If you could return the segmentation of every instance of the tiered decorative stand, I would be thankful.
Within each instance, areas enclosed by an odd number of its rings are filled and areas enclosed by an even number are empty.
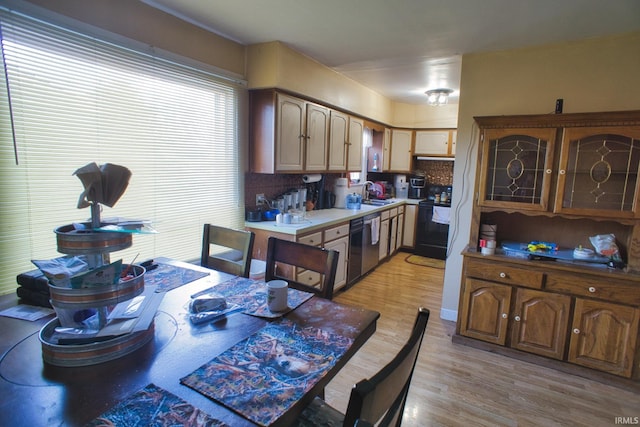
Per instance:
[[[56,317],[42,328],[39,336],[42,346],[43,360],[52,365],[70,367],[93,365],[118,358],[137,350],[151,340],[154,335],[154,323],[147,330],[122,335],[109,339],[83,344],[56,344],[52,339],[56,327],[60,326],[60,320]],[[118,284],[81,289],[75,289],[49,285],[51,302],[54,308],[79,310],[94,309],[98,312],[100,328],[107,324],[108,307],[136,297],[144,291],[144,267],[134,264],[130,266],[125,264],[122,269],[130,268],[135,277],[125,281],[120,280]],[[68,255],[83,255],[87,257],[91,269],[109,264],[109,253],[130,247],[132,243],[131,233],[92,231],[102,225],[100,221],[99,206],[96,202],[92,207],[92,223],[83,223],[84,229],[77,229],[72,225],[64,225],[55,230],[58,251]]]

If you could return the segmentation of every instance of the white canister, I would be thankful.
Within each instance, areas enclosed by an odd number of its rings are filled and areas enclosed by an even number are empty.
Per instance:
[[[267,283],[267,304],[270,311],[275,312],[282,312],[288,309],[288,283],[284,280],[272,280]]]
[[[346,208],[346,198],[349,193],[348,180],[347,178],[337,178],[334,187],[335,198],[335,202],[334,207],[337,208]]]

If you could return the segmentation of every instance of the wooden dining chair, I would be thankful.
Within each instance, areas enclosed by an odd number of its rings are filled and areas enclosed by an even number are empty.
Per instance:
[[[222,227],[210,224],[204,224],[201,260],[201,266],[239,276],[249,277],[253,246],[255,236],[253,232]]]
[[[314,293],[326,299],[332,299],[339,255],[337,251],[280,239],[271,236],[268,241],[266,264],[265,281],[276,279],[286,280],[292,288]]]
[[[430,310],[420,307],[411,334],[407,342],[398,353],[390,362],[371,378],[360,381],[353,387],[345,414],[341,413],[327,404],[324,400],[318,397],[303,411],[297,422],[297,427],[308,427],[320,425],[345,426],[351,427],[355,425],[400,426],[411,380],[421,344],[429,318]]]

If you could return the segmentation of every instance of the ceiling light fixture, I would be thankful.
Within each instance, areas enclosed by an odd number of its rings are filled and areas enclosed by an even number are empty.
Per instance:
[[[444,105],[448,103],[448,98],[451,93],[453,93],[453,89],[443,89],[439,89],[429,90],[425,92],[428,98],[428,104],[434,106],[439,106]]]

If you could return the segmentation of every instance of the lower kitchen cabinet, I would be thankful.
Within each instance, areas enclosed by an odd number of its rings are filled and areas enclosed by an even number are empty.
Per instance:
[[[640,353],[637,347],[640,319],[640,279],[636,276],[617,271],[511,258],[501,255],[483,256],[474,251],[467,251],[464,258],[463,277],[456,335],[519,351],[507,353],[516,357],[524,352],[640,381]]]
[[[584,299],[577,297],[575,306],[568,360],[573,363],[626,377],[631,377],[636,349],[640,311],[638,308]]]
[[[508,321],[512,288],[508,286],[471,278],[466,278],[461,301],[461,309],[459,315],[459,333],[466,336],[495,344],[504,345],[506,341]]]
[[[339,289],[345,286],[347,282],[347,274],[349,245],[349,224],[345,224],[328,229],[324,231],[324,248],[330,250],[336,250],[339,254],[335,280],[334,285],[334,291]]]
[[[405,213],[404,218],[404,223],[402,245],[404,247],[411,248],[415,248],[416,237],[417,223],[417,217],[418,205],[405,205],[404,208]]]
[[[511,339],[511,347],[524,351],[561,360],[564,354],[571,303],[571,298],[565,295],[555,294],[531,289],[517,288],[515,302],[511,319],[513,323]]]
[[[381,261],[388,257],[389,253],[389,229],[390,225],[389,218],[389,210],[381,212],[381,217],[379,237],[379,261]]]

